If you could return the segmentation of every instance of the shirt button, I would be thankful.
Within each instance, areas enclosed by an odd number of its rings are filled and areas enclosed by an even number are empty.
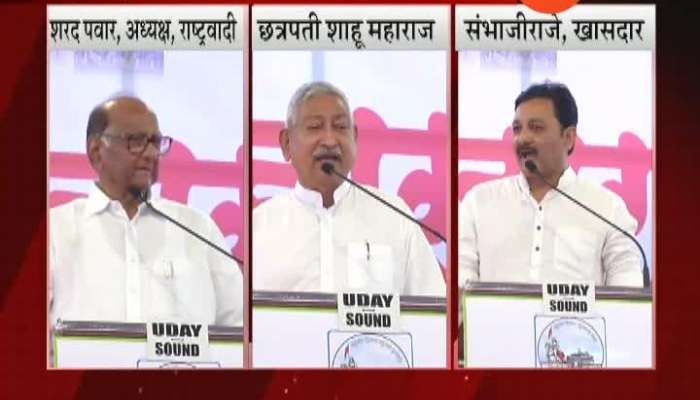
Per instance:
[[[539,245],[538,247],[537,245],[535,248],[536,251],[539,251],[540,249]]]
[[[542,211],[542,206],[539,206],[539,211]]]
[[[541,226],[538,225],[537,228],[538,231],[541,230]]]

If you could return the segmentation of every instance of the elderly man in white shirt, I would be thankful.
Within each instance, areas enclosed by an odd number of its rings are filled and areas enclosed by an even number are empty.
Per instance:
[[[312,82],[299,88],[291,99],[288,110],[286,128],[280,132],[280,145],[285,159],[291,162],[297,173],[298,180],[294,190],[274,197],[259,205],[253,212],[253,290],[316,292],[334,292],[355,289],[397,292],[406,295],[445,296],[445,281],[433,252],[420,227],[336,176],[325,173],[322,169],[323,163],[331,163],[336,171],[346,176],[351,172],[356,156],[357,133],[345,94],[326,82]],[[408,206],[399,198],[368,187],[371,191],[406,212],[410,212]]]
[[[99,178],[87,198],[78,199],[52,209],[50,215],[50,319],[54,324],[58,319],[125,322],[146,322],[152,320],[180,320],[232,326],[242,326],[243,308],[242,276],[237,264],[155,213],[133,195],[133,189],[146,190],[158,179],[158,158],[169,150],[172,139],[161,135],[155,114],[139,99],[132,97],[118,97],[95,107],[89,118],[87,132],[87,155]],[[152,199],[153,206],[219,246],[225,247],[223,235],[210,217],[178,203],[164,199]]]
[[[597,184],[579,178],[568,165],[568,158],[574,149],[578,116],[575,100],[565,85],[547,82],[533,85],[518,96],[515,103],[515,117],[512,124],[514,149],[521,168],[521,174],[480,184],[469,191],[461,203],[459,213],[459,287],[465,287],[469,281],[536,283],[548,281],[592,281],[599,285],[631,286],[640,287],[643,283],[641,254],[632,240],[550,188],[549,183],[580,201],[629,233],[634,235],[637,224],[618,195]],[[525,164],[534,162],[540,174],[529,170]]]

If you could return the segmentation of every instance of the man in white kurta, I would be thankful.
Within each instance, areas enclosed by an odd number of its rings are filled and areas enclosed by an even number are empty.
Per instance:
[[[568,281],[593,281],[598,285],[641,286],[641,257],[637,248],[630,239],[554,191],[549,191],[539,203],[532,198],[526,179],[521,174],[475,186],[465,197],[460,207],[459,244],[459,269],[461,287],[467,281],[515,282]],[[634,232],[637,224],[620,197],[601,186],[578,177],[569,167],[559,180],[558,188],[585,204],[628,232]]]
[[[291,99],[286,128],[280,133],[280,144],[285,158],[292,162],[299,179],[293,191],[281,194],[260,204],[253,212],[253,290],[320,292],[334,292],[353,289],[397,292],[403,295],[445,296],[445,280],[432,250],[420,227],[337,177],[325,173],[320,167],[325,163],[331,163],[337,171],[347,176],[354,165],[357,133],[344,94],[328,83],[316,82],[301,87]],[[406,204],[399,198],[368,187],[372,191],[405,212],[411,213]]]
[[[242,325],[243,307],[242,275],[237,264],[145,207],[133,190],[146,191],[158,177],[159,158],[169,150],[172,139],[160,133],[156,116],[141,100],[133,97],[118,97],[97,106],[89,116],[86,141],[87,157],[99,177],[87,198],[75,200],[50,210],[50,232],[50,321],[65,320],[129,322],[146,322],[152,320],[166,320],[224,325]],[[213,221],[208,217],[183,205],[164,199],[153,199],[152,205],[221,247],[225,247],[223,236]]]
[[[578,177],[568,165],[568,157],[573,151],[576,138],[577,109],[573,97],[566,86],[554,83],[534,84],[516,99],[516,113],[513,123],[513,136],[515,152],[521,167],[521,174],[476,185],[466,195],[459,208],[459,285],[464,288],[469,281],[536,283],[556,281],[593,281],[596,285],[642,286],[642,256],[632,240],[549,187],[538,174],[528,170],[524,163],[533,162],[546,180],[633,235],[638,225],[618,195],[601,186]]]
[[[297,183],[294,190],[266,201],[256,208],[253,214],[253,250],[254,258],[253,281],[255,290],[332,292],[353,288],[369,288],[413,295],[445,296],[445,283],[433,252],[420,227],[348,184],[342,183],[334,193],[335,201],[333,206],[324,208],[320,193],[305,188]],[[405,203],[397,197],[384,194],[373,188],[368,188],[403,211],[410,212]]]
[[[120,202],[109,198],[95,185],[87,198],[79,199],[50,210],[50,257],[52,292],[51,319],[126,322],[142,322],[154,320],[191,321],[230,326],[242,326],[243,307],[241,274],[238,265],[141,204],[133,218],[129,219]],[[223,236],[211,218],[186,206],[164,199],[151,199],[154,206],[222,248],[226,247]]]

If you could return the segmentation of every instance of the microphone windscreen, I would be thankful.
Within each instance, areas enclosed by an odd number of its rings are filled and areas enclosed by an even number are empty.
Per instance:
[[[332,164],[327,162],[325,163],[323,163],[321,168],[325,173],[330,175],[334,170],[334,168]]]
[[[127,190],[134,198],[139,199],[143,201],[145,201],[146,198],[145,191],[139,188],[134,186],[130,186]]]
[[[531,172],[535,173],[537,171],[537,167],[533,160],[526,160],[525,163],[526,168]]]

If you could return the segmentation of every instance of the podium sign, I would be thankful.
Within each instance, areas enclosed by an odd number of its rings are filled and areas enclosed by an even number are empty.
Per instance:
[[[243,351],[242,328],[233,327],[209,326],[209,362],[177,362],[148,358],[147,353],[146,325],[142,323],[123,323],[72,321],[59,321],[54,329],[53,346],[53,367],[58,368],[175,368],[243,368]]]
[[[252,351],[253,368],[326,368],[330,367],[351,368],[405,368],[409,367],[428,368],[446,368],[446,307],[444,298],[413,296],[400,297],[401,320],[399,332],[365,333],[345,331],[338,329],[337,295],[328,293],[272,292],[255,291],[253,295],[253,328]]]
[[[463,366],[470,368],[602,367],[613,368],[652,368],[653,336],[652,301],[649,289],[613,287],[596,287],[596,313],[582,317],[544,315],[543,310],[542,285],[489,283],[469,283],[462,297],[463,349]]]

